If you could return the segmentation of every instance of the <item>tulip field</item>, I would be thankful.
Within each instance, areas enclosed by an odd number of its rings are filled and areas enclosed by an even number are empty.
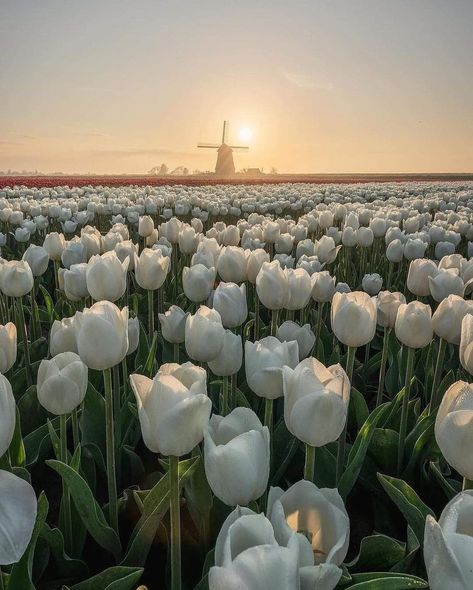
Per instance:
[[[0,590],[408,590],[472,590],[473,574],[473,181],[396,183],[163,186],[4,186],[0,197]]]

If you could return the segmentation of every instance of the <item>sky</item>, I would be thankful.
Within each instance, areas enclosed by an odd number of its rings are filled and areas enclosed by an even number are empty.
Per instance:
[[[0,170],[17,169],[79,173],[143,173],[163,162],[171,169],[180,165],[199,170],[214,169],[216,151],[196,148],[198,142],[217,142],[221,137],[223,120],[230,120],[230,142],[241,144],[241,129],[251,129],[248,152],[235,154],[236,167],[274,168],[283,173],[473,172],[473,0],[0,0]]]

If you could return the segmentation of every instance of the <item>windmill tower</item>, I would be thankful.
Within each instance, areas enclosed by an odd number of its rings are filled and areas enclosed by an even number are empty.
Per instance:
[[[227,138],[229,125],[227,120],[223,122],[222,140],[221,144],[199,143],[197,147],[200,148],[204,148],[217,149],[217,158],[215,170],[215,174],[218,176],[231,176],[235,174],[235,168],[233,158],[233,150],[242,151],[248,151],[249,147],[247,146],[233,146],[227,144]]]

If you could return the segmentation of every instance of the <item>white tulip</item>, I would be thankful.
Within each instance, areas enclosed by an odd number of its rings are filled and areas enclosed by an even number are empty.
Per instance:
[[[230,376],[239,372],[242,365],[243,359],[243,350],[242,339],[240,335],[234,333],[230,330],[225,330],[225,332],[222,346],[217,356],[212,360],[208,362],[208,366],[213,373],[218,376]]]
[[[216,271],[215,267],[208,268],[201,264],[198,264],[193,266],[183,268],[182,277],[183,289],[188,299],[194,302],[199,303],[206,300],[210,294],[215,282],[216,275]]]
[[[405,304],[406,302],[405,296],[399,292],[382,291],[378,293],[377,300],[377,323],[384,328],[392,328],[394,327],[398,311],[401,304]]]
[[[114,251],[109,251],[102,255],[92,256],[89,261],[86,272],[86,282],[89,293],[93,300],[98,301],[107,300],[111,302],[116,301],[124,295],[126,288],[126,278],[128,266],[128,259],[121,263]]]
[[[434,277],[437,275],[438,271],[437,267],[434,261],[427,259],[418,259],[412,261],[410,264],[407,279],[407,287],[411,293],[417,296],[426,296],[430,295],[430,290],[429,279]]]
[[[314,345],[316,338],[314,333],[311,329],[310,324],[307,324],[300,326],[296,323],[292,321],[285,321],[280,327],[279,325],[276,336],[280,342],[285,342],[296,341],[298,345],[299,355],[299,361],[308,356]]]
[[[41,276],[45,273],[48,267],[49,263],[49,255],[43,247],[32,244],[31,243],[24,253],[22,259],[28,263],[31,269],[32,273],[34,277]]]
[[[395,324],[395,331],[397,339],[404,345],[411,348],[422,348],[428,345],[433,338],[432,315],[430,306],[417,301],[413,301],[408,304],[402,304],[399,306]]]
[[[337,339],[347,346],[352,347],[359,347],[368,344],[374,337],[376,331],[377,313],[376,302],[366,293],[359,291],[351,293],[335,293],[332,300],[331,315],[331,321],[332,329]]]
[[[458,345],[460,344],[462,321],[467,314],[473,314],[473,301],[470,300],[466,301],[461,297],[457,295],[450,295],[443,299],[433,314],[432,319],[433,330],[437,336],[450,343]]]
[[[14,435],[16,420],[16,403],[13,394],[11,384],[5,376],[0,374],[0,459],[8,451]]]
[[[464,283],[457,269],[452,268],[447,270],[439,270],[434,277],[429,277],[429,281],[430,293],[435,301],[440,302],[450,295],[454,294],[462,297],[464,293],[465,287]]]
[[[169,271],[170,265],[170,259],[162,254],[161,250],[156,250],[144,248],[139,257],[135,256],[135,275],[138,285],[146,290],[151,291],[157,290],[163,285]]]
[[[180,307],[173,305],[163,314],[158,314],[158,316],[161,326],[163,338],[170,343],[179,344],[184,342],[185,338],[185,329],[187,317],[191,314],[184,312]]]
[[[17,330],[15,324],[9,322],[3,326],[0,324],[0,373],[6,373],[13,366],[16,361],[17,355]]]
[[[201,305],[196,314],[187,316],[185,330],[185,346],[188,356],[194,360],[202,362],[208,362],[216,359],[223,345],[225,331],[222,324],[220,315],[217,311]]]
[[[228,283],[220,282],[213,295],[213,308],[217,310],[220,314],[223,326],[227,328],[235,328],[242,325],[246,321],[248,314],[246,294],[246,288],[245,283],[239,286],[234,283]]]
[[[459,354],[460,362],[464,369],[471,375],[473,375],[473,315],[468,314],[462,319],[461,330],[460,345]]]

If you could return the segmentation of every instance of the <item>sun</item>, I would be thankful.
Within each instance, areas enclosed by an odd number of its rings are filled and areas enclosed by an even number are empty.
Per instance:
[[[252,130],[246,127],[242,128],[241,128],[239,132],[239,138],[244,141],[250,141],[253,135]]]

